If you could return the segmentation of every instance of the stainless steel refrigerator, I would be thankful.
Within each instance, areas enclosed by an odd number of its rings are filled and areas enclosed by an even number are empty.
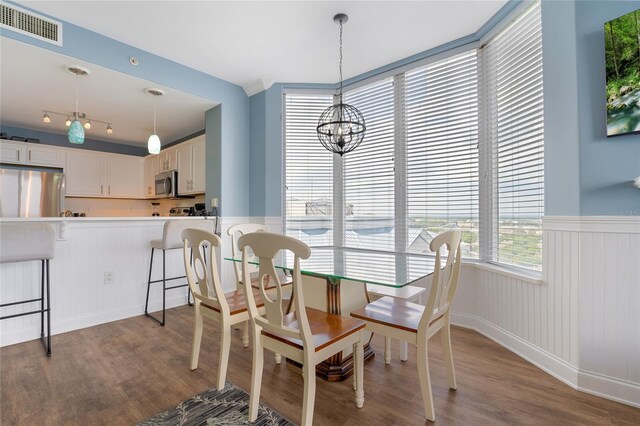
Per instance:
[[[32,168],[21,168],[2,164],[0,168],[0,217],[58,217],[65,209],[65,178],[60,169]]]

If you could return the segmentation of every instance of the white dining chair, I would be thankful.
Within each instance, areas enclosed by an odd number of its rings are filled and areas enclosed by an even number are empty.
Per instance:
[[[258,232],[269,232],[269,228],[265,225],[252,223],[245,223],[232,226],[227,230],[227,234],[231,237],[231,242],[232,258],[238,258],[242,256],[242,252],[238,247],[238,241],[241,236],[249,233]],[[234,271],[236,279],[237,288],[240,289],[242,286],[241,267],[241,263],[237,262],[233,262]],[[290,286],[292,282],[291,278],[281,271],[279,271],[279,276],[281,284],[284,286]],[[256,277],[257,269],[250,264],[251,279],[252,287],[258,288],[258,281]],[[269,290],[275,289],[275,285],[271,283],[266,283],[266,289]],[[290,287],[288,287],[285,298],[287,298],[290,294]]]
[[[249,260],[246,248],[249,247],[259,261],[258,281],[260,294],[265,302],[265,311],[262,315],[258,309],[258,304],[252,293],[247,294],[250,315],[253,327],[253,362],[249,414],[249,421],[255,421],[258,413],[263,367],[263,349],[267,348],[283,355],[303,365],[304,390],[301,425],[308,425],[312,424],[316,386],[316,365],[328,358],[344,350],[354,348],[355,400],[357,408],[362,408],[364,401],[363,378],[363,367],[364,359],[361,333],[365,326],[365,322],[305,307],[299,260],[310,257],[311,250],[305,243],[287,236],[265,232],[258,232],[244,235],[239,239],[239,249],[243,251],[242,273],[243,283],[249,282]],[[281,251],[294,253],[292,278],[294,311],[287,314],[283,306],[283,290],[276,271],[274,259]],[[276,285],[275,298],[270,298],[266,290],[266,279]]]
[[[231,240],[232,257],[235,259],[242,256],[242,252],[238,247],[238,241],[241,236],[249,233],[258,232],[268,232],[269,228],[265,224],[243,223],[232,226],[228,228],[227,233]],[[281,271],[279,271],[280,282],[282,286],[286,286],[285,299],[289,300],[287,312],[291,311],[291,287],[292,281],[290,276],[286,275]],[[237,262],[233,262],[234,272],[236,279],[236,287],[240,292],[243,289],[241,271],[241,263]],[[257,267],[254,265],[250,265],[251,286],[255,289],[259,288],[257,276]],[[249,320],[242,325],[243,329],[242,337],[243,345],[248,348],[249,339],[248,335],[249,327]],[[267,282],[265,286],[267,293],[272,297],[275,290],[275,283]],[[276,353],[275,358],[276,364],[281,364],[281,355]]]
[[[428,363],[428,340],[440,330],[442,346],[444,351],[444,361],[449,388],[457,389],[451,344],[450,323],[450,308],[458,285],[461,255],[460,250],[461,230],[449,230],[435,237],[430,244],[430,249],[436,253],[433,280],[426,306],[388,297],[383,297],[351,313],[352,317],[365,321],[369,331],[417,345],[417,365],[425,413],[428,420],[435,421],[435,415]],[[441,267],[441,248],[446,245],[448,252],[446,263]]]
[[[224,388],[229,356],[231,337],[231,326],[249,321],[249,315],[244,290],[236,290],[224,293],[220,280],[215,255],[215,248],[221,246],[221,239],[213,233],[199,229],[186,229],[182,231],[184,262],[188,284],[194,297],[194,329],[190,367],[191,371],[197,369],[203,330],[203,318],[207,317],[219,321],[221,330],[220,343],[220,351],[218,365],[217,390]],[[256,310],[263,310],[264,303],[260,295],[256,293],[251,299]],[[193,252],[193,260],[190,259]]]

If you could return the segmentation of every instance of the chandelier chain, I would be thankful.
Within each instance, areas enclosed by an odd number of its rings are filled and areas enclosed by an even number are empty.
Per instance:
[[[340,85],[340,92],[339,96],[340,100],[340,104],[342,102],[343,90],[343,73],[342,69],[343,59],[343,51],[342,47],[343,41],[342,43],[343,37],[343,23],[341,19],[340,21],[339,44],[339,63]]]

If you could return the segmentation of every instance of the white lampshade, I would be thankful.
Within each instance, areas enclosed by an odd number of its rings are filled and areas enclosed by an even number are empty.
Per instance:
[[[159,154],[161,149],[161,143],[160,138],[155,134],[151,134],[148,140],[148,152],[151,154]]]

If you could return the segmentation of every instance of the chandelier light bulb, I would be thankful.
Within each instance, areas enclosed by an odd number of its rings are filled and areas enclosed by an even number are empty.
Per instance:
[[[51,121],[51,119],[47,112],[46,111],[43,117],[43,122],[46,123],[50,123]]]
[[[112,134],[113,133],[113,129],[111,125],[112,124],[108,124],[106,130],[108,134]]]
[[[71,125],[71,121],[69,117],[68,116],[65,122],[65,126],[68,127]]]
[[[91,129],[91,122],[90,120],[88,121],[84,124],[84,128],[88,130]]]

